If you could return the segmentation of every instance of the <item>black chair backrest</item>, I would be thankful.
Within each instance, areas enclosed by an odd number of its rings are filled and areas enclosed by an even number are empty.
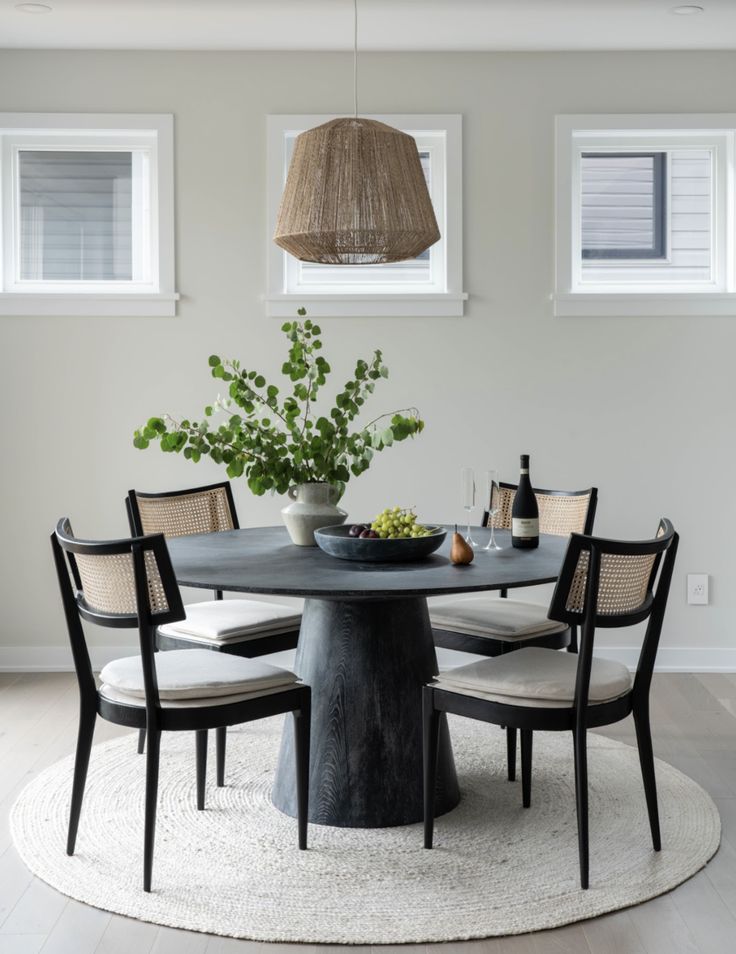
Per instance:
[[[161,533],[168,537],[240,529],[230,483],[226,482],[181,490],[156,493],[146,493],[130,489],[126,501],[126,507],[132,534],[137,536]]]
[[[154,658],[154,640],[157,626],[184,619],[185,611],[163,535],[106,541],[79,540],[75,537],[68,519],[63,517],[58,523],[51,542],[80,690],[84,692],[96,691],[88,650],[80,617],[104,627],[138,628],[147,705],[159,705]]]
[[[539,528],[541,533],[566,536],[572,533],[592,534],[597,504],[597,488],[593,487],[577,491],[565,491],[534,488],[539,510]],[[511,529],[511,516],[514,498],[519,485],[499,481],[500,498],[499,503],[499,510],[494,522],[496,529]],[[489,526],[489,515],[486,510],[483,517],[483,527]]]
[[[663,517],[654,538],[642,541],[621,541],[576,534],[572,535],[549,609],[549,618],[573,625],[582,625],[577,678],[576,700],[580,694],[580,703],[586,705],[596,628],[626,627],[648,620],[638,662],[634,694],[648,693],[661,632],[679,539],[671,522]]]

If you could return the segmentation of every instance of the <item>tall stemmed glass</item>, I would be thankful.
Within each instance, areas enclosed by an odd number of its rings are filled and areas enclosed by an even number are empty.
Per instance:
[[[477,544],[473,539],[471,535],[471,514],[475,504],[475,498],[476,490],[474,472],[471,467],[463,467],[461,470],[461,484],[463,507],[467,514],[467,533],[465,539],[472,546],[476,548]]]
[[[489,516],[489,521],[491,532],[489,543],[483,549],[486,551],[495,551],[503,549],[497,543],[495,539],[495,518],[500,508],[500,492],[498,480],[498,471],[494,469],[486,470],[486,506]]]

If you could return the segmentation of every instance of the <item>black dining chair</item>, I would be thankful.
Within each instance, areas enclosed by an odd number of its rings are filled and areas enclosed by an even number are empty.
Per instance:
[[[654,764],[649,717],[649,693],[679,539],[669,519],[661,520],[655,539],[635,542],[618,541],[573,533],[549,610],[550,618],[582,627],[579,654],[568,654],[535,646],[447,671],[423,689],[424,727],[424,845],[431,849],[433,842],[437,744],[441,713],[447,712],[498,725],[511,726],[521,731],[522,796],[525,809],[531,805],[532,740],[534,731],[571,731],[573,738],[581,887],[589,887],[588,798],[586,733],[589,729],[615,723],[633,714],[654,851],[661,848]],[[626,627],[648,621],[634,678],[623,664],[593,656],[596,629]]]
[[[223,601],[223,590],[214,590],[215,599],[187,604],[185,619],[161,625],[156,633],[156,647],[162,650],[200,648],[250,658],[297,648],[302,613],[293,606],[282,603],[240,598]],[[168,538],[186,535],[222,532],[240,528],[230,482],[224,482],[181,490],[153,493],[130,490],[125,502],[132,536],[140,536],[161,533]],[[226,737],[224,729],[216,733],[218,784],[223,784]],[[141,730],[137,750],[142,754],[145,744],[145,730]]]
[[[483,593],[429,599],[428,604],[435,645],[442,648],[479,655],[494,657],[526,647],[534,646],[578,652],[577,624],[549,618],[549,605],[508,598],[508,590],[502,589],[499,595]],[[573,533],[592,534],[597,504],[597,488],[592,487],[584,490],[570,491],[535,489],[535,496],[538,504],[540,533],[566,537]],[[511,530],[512,511],[517,484],[500,482],[499,487],[499,508],[494,523],[497,529]],[[507,773],[510,782],[516,779],[517,732],[513,727],[507,726]],[[489,527],[490,514],[485,510],[481,526]]]
[[[144,836],[144,891],[151,889],[161,733],[165,731],[195,731],[197,758],[197,808],[204,809],[207,732],[291,711],[294,718],[299,849],[307,847],[308,774],[310,737],[310,689],[293,673],[254,659],[226,657],[200,649],[154,653],[156,627],[183,619],[184,608],[163,534],[102,542],[76,539],[67,518],[61,520],[50,536],[79,688],[80,711],[66,854],[74,853],[96,718],[147,731]],[[138,629],[140,655],[109,662],[100,673],[101,686],[96,686],[81,619],[106,627]]]

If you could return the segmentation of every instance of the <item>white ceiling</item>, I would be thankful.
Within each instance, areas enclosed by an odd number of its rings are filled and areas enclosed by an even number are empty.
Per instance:
[[[700,0],[706,11],[698,16],[675,16],[671,11],[679,0],[359,0],[361,50],[446,50],[467,51],[490,50],[538,51],[549,50],[736,49],[736,0]],[[259,50],[346,50],[352,43],[352,0],[46,0],[54,8],[50,14],[33,15],[17,11],[14,0],[0,0],[0,48]]]

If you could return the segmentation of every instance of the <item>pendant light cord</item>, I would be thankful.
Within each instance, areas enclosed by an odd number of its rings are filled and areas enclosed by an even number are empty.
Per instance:
[[[356,120],[358,116],[358,32],[358,0],[354,0],[354,75],[354,116]]]

